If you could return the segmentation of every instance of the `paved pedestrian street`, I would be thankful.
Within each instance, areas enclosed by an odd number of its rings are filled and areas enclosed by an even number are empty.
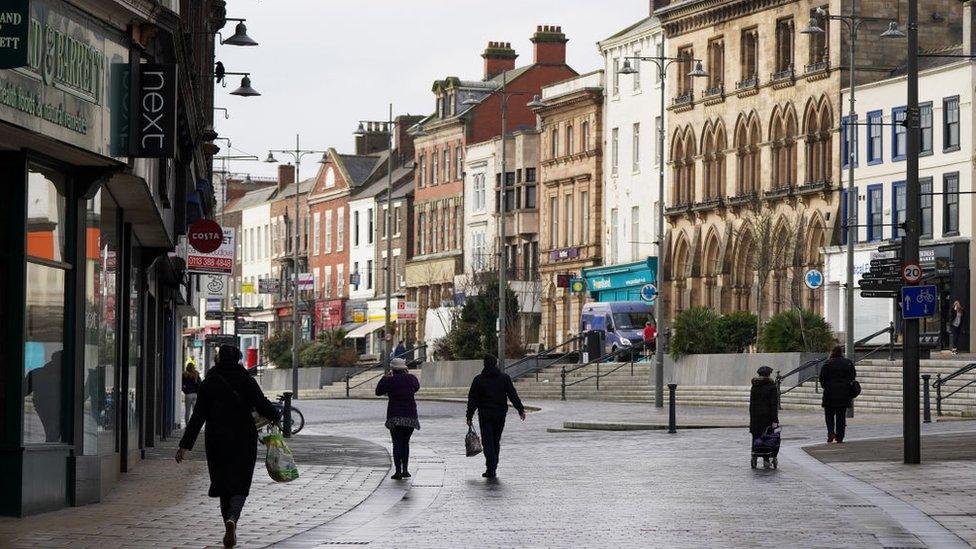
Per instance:
[[[953,488],[972,489],[972,461],[940,462],[914,477],[897,462],[856,461],[865,451],[852,444],[852,457],[823,458],[822,439],[819,413],[784,413],[784,440],[778,470],[749,469],[749,435],[740,427],[685,429],[671,436],[664,430],[582,431],[562,429],[565,422],[658,423],[667,415],[646,405],[541,401],[523,424],[514,413],[508,417],[497,480],[482,479],[483,457],[463,457],[464,405],[452,402],[420,402],[421,428],[412,439],[409,482],[389,480],[388,434],[383,427],[386,402],[378,400],[299,401],[308,423],[294,441],[302,477],[291,484],[275,484],[260,467],[240,524],[240,547],[298,548],[352,546],[387,548],[527,547],[968,547],[951,529],[971,543],[972,498]],[[203,547],[218,544],[222,532],[214,499],[206,498],[207,478],[201,451],[195,451],[191,462],[176,466],[169,446],[156,450],[101,503],[27,518],[0,520],[1,547]],[[678,420],[700,427],[741,424],[745,409],[679,409]],[[898,417],[861,414],[851,422],[850,439],[892,436],[899,430]],[[926,433],[955,433],[974,429],[970,422],[958,421],[926,425]],[[811,457],[800,447],[814,445]]]

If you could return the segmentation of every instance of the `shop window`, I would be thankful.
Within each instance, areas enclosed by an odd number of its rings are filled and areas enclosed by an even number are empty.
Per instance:
[[[31,165],[28,174],[26,234],[27,255],[25,298],[24,398],[23,429],[24,444],[63,442],[62,410],[63,386],[65,381],[63,370],[65,288],[66,272],[69,266],[64,263],[66,235],[66,176],[38,165]]]
[[[85,374],[83,396],[85,403],[83,415],[84,441],[82,453],[86,455],[111,454],[116,450],[113,433],[116,419],[114,404],[117,400],[116,343],[116,313],[119,236],[119,211],[108,193],[100,190],[87,204],[86,249],[85,257],[89,279],[86,285],[86,320],[84,344]]]

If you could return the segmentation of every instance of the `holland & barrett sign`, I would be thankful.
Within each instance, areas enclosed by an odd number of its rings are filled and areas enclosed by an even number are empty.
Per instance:
[[[22,67],[27,64],[29,11],[30,4],[29,0],[5,0],[0,8],[0,69],[8,69]]]
[[[122,42],[121,31],[97,23],[91,17],[64,3],[53,1],[0,0],[0,68],[10,68],[0,72],[0,119],[105,156],[111,156],[110,142],[113,125],[122,119],[112,113],[128,111],[128,90],[113,84],[123,79],[113,77],[116,72],[128,71],[128,49]]]

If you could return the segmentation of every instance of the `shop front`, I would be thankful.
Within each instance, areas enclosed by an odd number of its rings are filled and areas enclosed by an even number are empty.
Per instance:
[[[4,21],[0,36],[9,31],[8,21],[25,21],[27,37],[22,60],[1,40],[0,71],[0,179],[3,183],[0,218],[4,244],[0,249],[0,491],[0,515],[20,516],[99,501],[124,472],[137,466],[144,448],[173,426],[179,355],[177,300],[181,278],[168,255],[173,250],[180,217],[169,204],[181,204],[176,181],[191,178],[189,164],[184,175],[176,162],[136,154],[130,113],[136,108],[132,85],[141,82],[143,47],[130,44],[126,28],[118,28],[80,9],[77,2],[34,0],[13,5],[26,11]],[[175,84],[162,86],[159,99],[176,109]]]
[[[596,302],[641,301],[640,292],[642,286],[657,282],[657,269],[658,261],[656,257],[648,257],[645,261],[602,267],[583,268],[582,274],[591,297]]]

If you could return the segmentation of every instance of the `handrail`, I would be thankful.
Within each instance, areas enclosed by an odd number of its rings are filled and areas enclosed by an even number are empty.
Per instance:
[[[777,371],[776,382],[779,396],[786,394],[802,385],[813,378],[817,384],[817,390],[819,393],[819,367],[829,359],[829,356],[824,358],[811,360],[781,376]],[[889,341],[887,346],[889,351],[889,360],[893,360],[894,344],[894,323],[890,321],[888,326],[854,342],[854,348],[864,344],[884,333],[889,333]],[[862,361],[886,346],[879,346],[859,357],[854,353],[853,364]],[[784,390],[782,388],[782,384],[783,380],[794,374],[798,374],[798,380],[796,384]],[[812,367],[817,367],[817,375],[801,379],[800,373]],[[781,403],[778,404],[781,410]]]
[[[580,352],[579,343],[583,342],[583,336],[577,335],[549,349],[520,359],[506,366],[505,372],[510,374],[513,380],[528,374],[535,373],[537,377],[540,370],[557,363],[574,353]],[[553,355],[553,351],[569,346],[565,352],[557,353],[558,356],[548,356],[540,361],[540,355]],[[536,362],[533,366],[522,368],[517,368],[531,361]]]
[[[596,388],[599,392],[599,381],[601,377],[605,377],[621,368],[629,362],[631,369],[631,375],[633,375],[634,353],[634,347],[627,346],[617,349],[605,354],[598,358],[568,369],[564,366],[561,370],[561,400],[566,401],[566,388],[570,387],[591,379],[596,378]],[[608,359],[615,357],[624,352],[629,352],[629,361],[621,363],[614,368],[601,374],[600,369],[600,364],[604,362],[608,362]],[[569,383],[565,382],[567,374],[595,364],[596,366],[596,373]]]
[[[350,385],[350,381],[353,375],[347,373],[345,377],[346,391],[346,397],[349,398],[351,389],[355,389],[380,377],[386,372],[384,372],[368,378],[353,385]],[[404,351],[391,357],[391,359],[401,358],[418,350],[425,350],[427,345],[423,344]],[[385,366],[385,362],[381,361],[358,371],[354,375],[356,376],[381,368]],[[416,360],[411,360],[408,364],[414,363]]]
[[[976,384],[976,379],[969,381],[946,395],[942,395],[942,390],[946,383],[958,377],[976,369],[976,363],[969,363],[943,378],[941,374],[937,374],[937,378],[933,385],[936,390],[936,408],[937,416],[942,416],[942,402],[970,386]]]

